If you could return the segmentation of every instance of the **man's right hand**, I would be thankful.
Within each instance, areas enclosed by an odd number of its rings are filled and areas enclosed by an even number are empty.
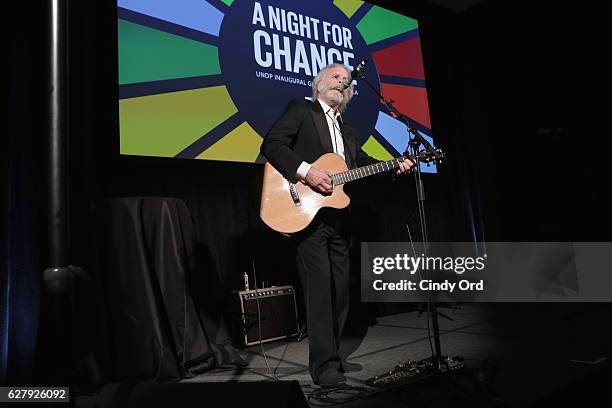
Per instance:
[[[332,182],[331,178],[329,174],[316,168],[311,167],[306,176],[304,182],[314,190],[320,193],[325,194],[331,194],[333,189]]]

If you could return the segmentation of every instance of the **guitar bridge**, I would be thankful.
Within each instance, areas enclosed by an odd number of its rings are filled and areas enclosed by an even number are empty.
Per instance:
[[[295,184],[293,183],[289,183],[289,190],[294,203],[296,206],[300,206],[301,205],[301,201]]]

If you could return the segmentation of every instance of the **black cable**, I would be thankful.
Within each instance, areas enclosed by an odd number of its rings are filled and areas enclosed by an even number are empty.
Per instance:
[[[279,378],[277,374],[276,374],[278,369],[280,365],[283,360],[289,346],[289,342],[287,341],[285,345],[285,347],[281,356],[274,370],[274,376],[275,378]]]
[[[313,406],[322,406],[339,405],[358,400],[363,398],[368,392],[367,388],[347,385],[343,385],[333,388],[322,388],[316,389],[309,393],[307,397],[309,404]]]
[[[261,330],[261,315],[260,304],[258,295],[259,291],[254,262],[254,258],[252,261],[252,268],[254,277],[255,291],[255,295],[257,308],[258,320],[258,336],[259,344],[263,354],[266,367],[267,367],[268,374],[275,382],[280,380],[276,375],[271,369],[268,362],[267,355],[264,348],[262,339]]]

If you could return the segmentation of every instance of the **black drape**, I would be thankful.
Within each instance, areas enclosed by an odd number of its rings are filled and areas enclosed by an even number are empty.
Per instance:
[[[45,62],[44,39],[32,26],[45,30],[45,16],[42,9],[11,2],[3,11],[12,17],[1,24],[2,36],[5,40],[4,53],[8,74],[3,79],[2,104],[6,119],[3,123],[2,146],[0,157],[0,385],[7,384],[19,385],[31,383],[34,373],[37,327],[39,312],[40,278],[44,261],[44,234],[41,228],[43,220],[41,205],[44,199],[41,167],[43,166],[45,109],[41,97],[45,79],[38,69]],[[10,21],[29,23],[12,25]]]
[[[202,269],[202,258],[197,255],[198,247],[192,218],[184,202],[180,199],[164,197],[125,197],[97,201],[94,209],[96,253],[96,275],[103,294],[108,337],[101,333],[101,341],[107,341],[110,349],[112,378],[119,380],[138,378],[162,379],[191,377],[210,369],[230,363],[233,351],[228,331],[219,309],[215,307],[217,295],[210,280],[202,279],[208,272]]]
[[[3,162],[0,225],[0,257],[2,261],[0,265],[0,384],[26,384],[32,381],[34,372],[37,326],[41,286],[40,281],[42,259],[41,254],[42,242],[41,233],[39,229],[41,217],[40,210],[36,203],[40,201],[39,190],[30,188],[40,183],[39,174],[29,165],[33,159],[32,151],[24,148],[20,153],[16,153],[14,147],[18,147],[22,144],[14,140],[9,140],[10,151],[16,154]]]

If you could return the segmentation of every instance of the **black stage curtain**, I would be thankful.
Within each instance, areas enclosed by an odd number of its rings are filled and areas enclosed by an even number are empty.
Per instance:
[[[159,380],[171,378],[189,378],[212,368],[228,364],[235,355],[221,312],[216,306],[218,297],[213,283],[204,281],[209,275],[200,270],[202,263],[198,257],[195,230],[189,211],[183,200],[167,197],[125,197],[97,201],[94,209],[96,260],[96,276],[102,290],[106,312],[107,336],[97,337],[108,345],[111,358],[111,378],[118,380],[145,378]]]
[[[45,145],[45,113],[44,98],[39,91],[46,88],[44,75],[38,75],[38,67],[45,66],[44,37],[34,27],[46,30],[44,15],[40,9],[31,4],[12,2],[3,11],[13,17],[1,25],[6,72],[3,84],[3,111],[7,119],[3,121],[2,146],[0,153],[0,385],[26,385],[32,382],[34,377],[42,271],[45,266],[45,184],[45,151],[40,147]],[[28,21],[25,25],[19,22]]]

